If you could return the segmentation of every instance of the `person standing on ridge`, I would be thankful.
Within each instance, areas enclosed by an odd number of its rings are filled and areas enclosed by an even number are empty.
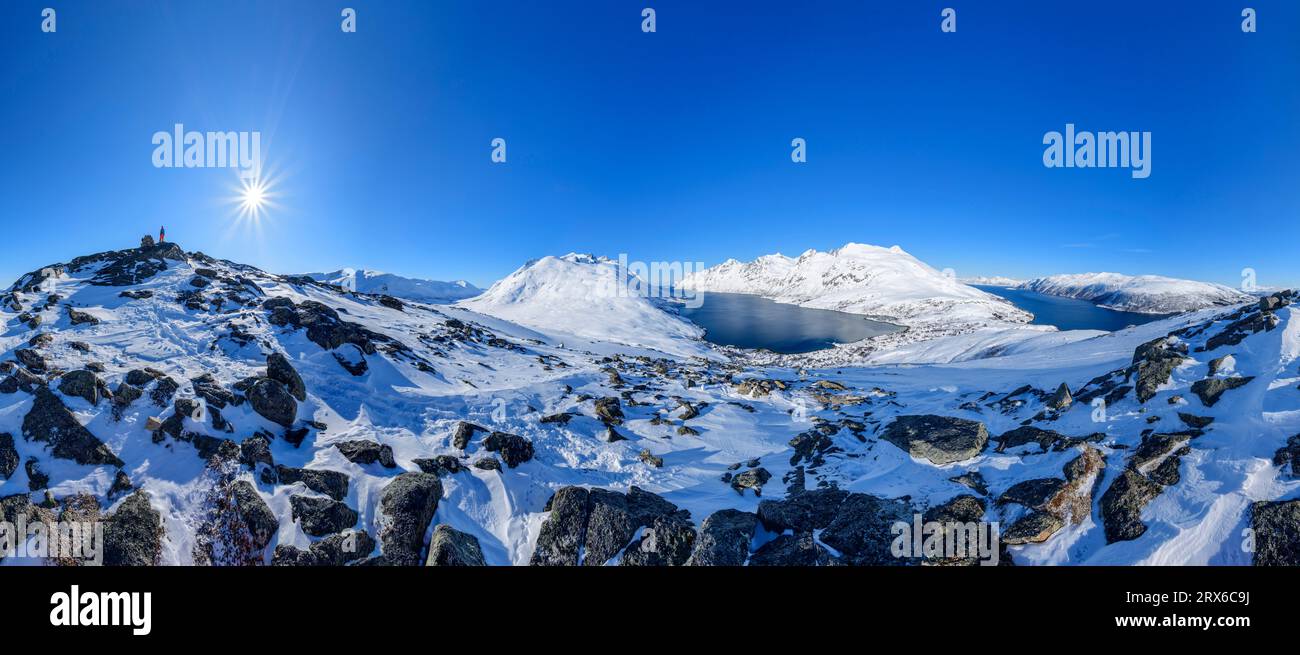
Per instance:
[[[160,226],[159,244],[165,242],[165,226]]]

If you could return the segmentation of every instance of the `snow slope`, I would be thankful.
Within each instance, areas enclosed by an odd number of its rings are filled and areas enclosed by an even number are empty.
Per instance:
[[[650,348],[677,355],[704,355],[708,350],[701,340],[704,330],[675,314],[670,304],[637,291],[640,281],[620,270],[616,261],[607,258],[571,253],[561,257],[549,256],[531,261],[493,285],[480,296],[461,302],[458,306],[526,326],[581,338]]]
[[[1100,273],[1067,274],[1038,278],[1020,284],[1017,288],[1050,295],[1086,300],[1103,307],[1120,311],[1153,314],[1168,314],[1192,311],[1209,307],[1224,306],[1253,301],[1253,297],[1223,285],[1151,275],[1133,276],[1104,272]]]
[[[483,291],[463,280],[446,282],[408,278],[396,275],[363,269],[346,268],[327,273],[309,273],[304,275],[318,281],[338,286],[361,293],[384,294],[412,301],[436,304],[447,304],[479,295]]]
[[[1005,300],[966,285],[920,261],[897,246],[888,248],[853,243],[829,252],[808,250],[795,259],[778,254],[762,256],[747,264],[732,260],[686,277],[681,285],[685,288],[713,292],[755,294],[780,302],[867,315],[909,326],[942,325],[951,331],[958,332],[991,325],[1007,326],[1028,323],[1033,316],[1016,308]]]

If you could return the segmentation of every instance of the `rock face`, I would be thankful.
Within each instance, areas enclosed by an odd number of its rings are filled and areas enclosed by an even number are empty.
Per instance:
[[[148,495],[142,491],[137,491],[125,500],[107,521],[104,530],[104,564],[108,566],[151,566],[156,564],[161,553],[163,532],[160,514],[150,506]]]
[[[348,460],[358,464],[371,464],[378,463],[387,468],[394,468],[396,465],[391,447],[367,440],[358,440],[338,443],[336,447],[343,455]]]
[[[269,507],[257,492],[253,485],[245,480],[238,480],[231,485],[231,495],[240,520],[248,532],[255,550],[260,551],[266,547],[279,528],[279,522]]]
[[[546,508],[551,514],[543,524],[530,563],[535,566],[601,566],[629,547],[633,536],[639,528],[653,525],[658,518],[671,517],[679,521],[686,521],[690,515],[655,494],[633,487],[625,494],[602,489],[587,489],[580,487],[563,487],[553,495]],[[667,547],[661,553],[657,541],[646,545],[644,536],[637,544],[637,550],[642,551],[630,565],[654,557],[674,558]],[[672,526],[665,524],[663,536],[670,538],[667,533]]]
[[[1111,485],[1102,497],[1101,504],[1104,528],[1107,543],[1136,539],[1146,531],[1147,527],[1141,520],[1141,510],[1163,491],[1163,487],[1151,481],[1130,469],[1126,469]]]
[[[260,378],[253,382],[247,391],[247,397],[254,411],[263,417],[285,427],[291,427],[296,418],[297,404],[287,387],[281,382],[267,378]]]
[[[423,562],[420,557],[424,536],[435,513],[442,494],[442,486],[437,476],[421,472],[408,472],[398,476],[385,488],[380,504],[383,525],[379,537],[384,557],[388,563],[403,566],[417,566]]]
[[[1255,542],[1255,553],[1253,561],[1254,566],[1300,566],[1300,500],[1271,502],[1256,502],[1252,507],[1252,526]]]
[[[279,353],[273,353],[267,357],[267,377],[284,385],[292,396],[300,402],[306,401],[306,386],[298,372],[293,367],[285,356]]]
[[[479,542],[476,538],[469,534],[455,530],[448,525],[442,524],[435,528],[429,547],[429,554],[426,562],[426,566],[486,566]]]
[[[485,438],[482,443],[484,449],[491,452],[499,452],[500,456],[510,468],[515,468],[520,464],[532,459],[534,452],[532,443],[522,437],[506,433],[494,431]]]
[[[684,566],[692,552],[696,538],[696,531],[689,521],[679,513],[656,516],[650,526],[643,531],[642,537],[632,542],[628,547],[620,564],[624,566]]]
[[[109,465],[120,467],[124,464],[109,448],[82,426],[67,409],[59,398],[46,388],[40,387],[35,390],[35,402],[23,422],[22,434],[28,440],[48,443],[54,457],[72,460],[83,465]]]
[[[758,524],[758,518],[755,514],[731,509],[718,511],[706,518],[701,527],[693,549],[686,563],[687,566],[743,566],[748,559],[750,544],[753,540]]]
[[[882,434],[883,439],[897,446],[915,457],[925,459],[937,465],[942,465],[974,458],[983,450],[988,441],[988,433],[983,423],[971,420],[933,415],[908,415],[898,417]]]
[[[1045,405],[1049,408],[1058,411],[1062,411],[1069,408],[1073,401],[1069,388],[1065,383],[1062,383],[1055,392],[1049,399]]]

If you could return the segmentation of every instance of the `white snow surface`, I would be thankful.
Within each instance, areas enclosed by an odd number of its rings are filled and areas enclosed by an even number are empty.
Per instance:
[[[1252,301],[1249,295],[1224,285],[1152,275],[1133,276],[1116,273],[1099,273],[1065,274],[1038,278],[1019,284],[1017,288],[1045,294],[1089,301],[1107,309],[1150,314],[1171,314],[1219,306],[1227,306]]]

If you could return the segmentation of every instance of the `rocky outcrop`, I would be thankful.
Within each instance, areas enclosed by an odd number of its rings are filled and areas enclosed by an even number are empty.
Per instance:
[[[421,472],[408,472],[397,476],[385,489],[380,502],[381,528],[379,538],[386,563],[402,566],[416,566],[422,564],[421,554],[424,536],[433,518],[442,495],[442,486],[436,476]]]
[[[342,501],[347,494],[349,480],[347,475],[341,472],[317,469],[302,469],[283,466],[276,466],[276,474],[280,483],[287,485],[301,482],[309,489],[324,494],[337,501]]]
[[[487,432],[486,428],[464,421],[457,423],[452,435],[452,443],[454,447],[460,450],[465,450],[470,443],[475,432]]]
[[[627,494],[601,489],[588,489],[580,487],[563,487],[553,495],[545,509],[551,513],[542,526],[530,563],[535,566],[602,566],[629,547],[633,536],[640,527],[652,527],[657,518],[672,517],[682,522],[690,516],[661,497],[632,486]],[[647,544],[644,538],[637,545],[637,551],[647,551],[635,557],[672,557],[665,552],[660,554],[657,540]],[[666,539],[672,526],[664,524],[662,536]]]
[[[277,546],[273,555],[272,566],[343,566],[363,559],[372,553],[376,544],[373,538],[365,531],[361,530],[331,535],[314,543],[306,550],[283,544]]]
[[[443,524],[436,527],[430,542],[428,557],[426,561],[426,566],[487,566],[478,540],[470,534],[456,530],[447,525]]]
[[[1136,375],[1136,396],[1141,404],[1155,396],[1159,387],[1169,382],[1173,372],[1187,357],[1187,344],[1176,337],[1167,336],[1154,339],[1137,347],[1134,353],[1130,375]]]
[[[1230,378],[1208,378],[1195,382],[1190,390],[1199,397],[1203,405],[1207,407],[1212,407],[1218,402],[1224,392],[1244,386],[1252,381],[1255,377],[1234,377]]]
[[[123,466],[123,462],[104,444],[79,423],[59,398],[46,388],[40,387],[35,390],[35,402],[23,421],[22,434],[27,440],[47,443],[54,457],[72,460],[83,465],[102,465]]]
[[[12,435],[7,433],[0,433],[0,478],[7,480],[12,477],[20,462],[20,457],[16,450],[14,440]]]
[[[758,518],[755,514],[732,509],[727,509],[716,512],[705,519],[701,526],[691,554],[686,562],[686,566],[743,566],[748,560],[750,544],[753,540],[758,524]]]
[[[897,417],[882,434],[882,439],[897,446],[914,457],[927,460],[937,466],[970,459],[980,454],[988,441],[988,433],[983,423],[971,420],[933,415],[908,415]]]
[[[80,397],[92,405],[97,405],[101,398],[112,396],[106,384],[92,372],[88,370],[77,370],[65,374],[60,378],[59,391],[67,396]]]
[[[1003,452],[1008,449],[1030,444],[1037,444],[1042,452],[1056,451],[1060,452],[1088,442],[1098,442],[1105,437],[1105,433],[1094,433],[1079,437],[1071,437],[1052,430],[1044,429],[1032,426],[1021,426],[1000,435],[997,439],[996,452]]]
[[[163,531],[160,513],[151,507],[148,494],[143,491],[137,491],[126,499],[106,521],[103,534],[104,546],[103,563],[108,566],[151,566],[158,563],[162,548]]]
[[[1254,539],[1254,552],[1253,565],[1258,566],[1300,566],[1300,499],[1287,501],[1263,501],[1254,503],[1252,507],[1251,523]]]

